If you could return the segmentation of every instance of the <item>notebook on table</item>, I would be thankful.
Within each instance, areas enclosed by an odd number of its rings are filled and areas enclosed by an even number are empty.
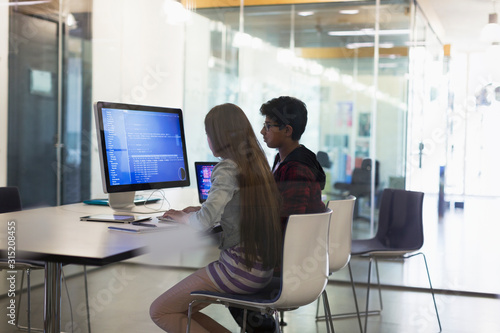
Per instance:
[[[172,223],[164,223],[158,222],[160,223],[148,222],[143,222],[141,223],[135,223],[125,224],[114,226],[108,226],[108,230],[115,231],[133,233],[140,233],[159,232],[164,231],[171,230],[178,227],[178,224]]]
[[[93,215],[79,217],[81,221],[100,222],[125,223],[124,224],[144,221],[151,220],[150,216],[141,215],[121,214],[97,214]]]

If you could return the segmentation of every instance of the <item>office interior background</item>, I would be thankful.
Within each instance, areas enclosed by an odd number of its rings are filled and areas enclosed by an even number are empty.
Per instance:
[[[495,49],[485,43],[480,51],[453,53],[453,45],[444,45],[420,4],[413,1],[369,1],[256,5],[252,3],[224,5],[213,1],[181,2],[157,0],[144,5],[136,1],[42,1],[27,5],[4,2],[0,8],[2,17],[0,63],[2,67],[1,90],[2,139],[0,149],[0,184],[19,186],[25,207],[72,203],[102,194],[91,104],[98,100],[179,107],[185,112],[188,151],[191,161],[211,159],[202,125],[204,115],[215,104],[227,102],[236,103],[244,109],[258,133],[262,122],[258,109],[265,100],[281,95],[293,95],[307,102],[310,115],[303,143],[314,151],[327,151],[332,163],[329,184],[349,180],[353,168],[363,158],[369,157],[380,161],[380,188],[391,185],[432,193],[439,191],[439,166],[446,166],[446,194],[500,196],[500,180],[495,173],[498,158],[494,146],[498,134],[493,127],[498,119],[498,69],[493,64]],[[377,25],[380,33],[376,41],[374,36]],[[489,9],[484,9],[485,24]]]
[[[440,20],[429,1],[396,0],[392,1],[333,1],[325,2],[297,1],[188,1],[155,0],[141,1],[133,0],[31,1],[27,3],[1,0],[0,10],[0,186],[19,186],[24,208],[69,204],[103,196],[93,113],[93,102],[100,101],[179,107],[184,111],[189,161],[212,160],[203,125],[204,115],[216,104],[231,102],[243,108],[258,134],[264,121],[258,110],[263,102],[281,95],[295,96],[308,104],[309,122],[301,142],[315,152],[325,151],[331,161],[325,193],[334,191],[333,182],[349,182],[353,169],[364,157],[379,161],[379,184],[370,198],[365,198],[361,207],[371,218],[373,227],[376,194],[386,186],[426,192],[427,197],[436,198],[441,186],[447,201],[463,203],[466,211],[469,197],[486,203],[486,209],[497,206],[500,196],[499,157],[497,144],[500,140],[500,77],[498,44],[483,42],[470,49],[447,43]],[[486,25],[489,13],[495,10],[494,1],[478,1]],[[500,294],[497,287],[488,284],[485,293]],[[263,145],[270,161],[276,153]],[[445,166],[445,178],[440,178],[440,168]],[[498,222],[498,217],[489,215],[490,223]]]

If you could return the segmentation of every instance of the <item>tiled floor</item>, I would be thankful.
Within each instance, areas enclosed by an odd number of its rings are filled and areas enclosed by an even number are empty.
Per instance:
[[[488,333],[500,332],[500,282],[500,266],[495,255],[500,249],[500,242],[494,242],[500,230],[500,201],[496,199],[467,198],[464,210],[450,210],[443,219],[437,219],[436,198],[428,197],[424,204],[426,244],[423,249],[427,256],[434,286],[439,291],[436,297],[444,332],[463,333],[475,332]],[[148,317],[149,304],[162,292],[191,272],[191,268],[176,269],[162,266],[140,265],[133,261],[91,270],[89,274],[89,291],[92,332],[160,332]],[[437,332],[438,326],[430,294],[421,291],[428,286],[421,258],[414,258],[404,262],[380,262],[381,281],[384,286],[382,293],[384,308],[381,315],[368,317],[368,332],[392,333]],[[65,272],[68,276],[67,283],[71,301],[71,309],[67,297],[63,292],[63,307],[62,328],[67,332],[86,333],[86,315],[81,270],[78,266],[65,267]],[[285,314],[288,325],[282,329],[284,333],[305,333],[326,332],[325,323],[315,321],[316,303]],[[333,276],[327,289],[333,313],[352,311],[354,307],[350,286],[346,283],[348,270],[344,269]],[[211,306],[204,310],[234,332],[238,330],[227,310],[220,306]],[[32,293],[34,326],[42,327],[42,287],[36,287]],[[356,319],[340,319],[335,321],[336,332],[360,332]],[[366,281],[367,261],[353,259],[352,264],[356,282]],[[369,227],[366,222],[356,222],[355,237],[364,237]],[[364,306],[366,297],[364,286],[359,284],[357,290],[360,306]],[[0,332],[17,332],[3,318],[0,322]],[[378,306],[377,293],[372,293],[370,304],[373,309]],[[42,279],[42,272],[34,272],[35,284]],[[195,262],[186,257],[183,262],[188,266],[196,266]],[[5,309],[7,300],[4,296],[0,301],[0,308]]]

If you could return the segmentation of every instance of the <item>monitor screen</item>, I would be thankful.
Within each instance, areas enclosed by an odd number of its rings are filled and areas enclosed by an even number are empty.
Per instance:
[[[95,110],[104,192],[108,193],[127,192],[154,189],[189,186],[190,184],[182,113],[181,109],[105,102],[96,102]]]
[[[201,203],[205,202],[208,196],[211,186],[211,177],[212,171],[215,166],[218,162],[195,162],[195,166],[197,186],[198,191],[199,201]]]

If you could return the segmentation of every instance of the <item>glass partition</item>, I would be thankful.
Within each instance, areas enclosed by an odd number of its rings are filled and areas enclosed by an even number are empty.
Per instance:
[[[438,193],[440,181],[440,168],[446,164],[447,125],[446,120],[448,96],[447,68],[444,61],[443,46],[433,31],[419,7],[415,7],[411,46],[410,51],[410,64],[409,75],[410,79],[409,94],[410,98],[408,106],[410,111],[408,127],[408,138],[407,185],[409,189],[422,191],[428,193]]]
[[[8,63],[6,67],[8,73],[7,100],[8,137],[6,146],[7,156],[6,168],[1,169],[7,171],[7,184],[19,187],[24,208],[82,201],[90,196],[91,115],[89,111],[91,108],[92,78],[90,2],[82,1],[70,8],[70,2],[59,3],[46,1],[12,2],[5,1],[0,4],[3,12],[8,13],[8,32],[0,39],[7,40]]]
[[[42,2],[23,6],[11,4],[6,11],[9,21],[9,76],[8,95],[9,99],[8,184],[43,189],[40,193],[23,191],[30,206],[75,202],[102,195],[91,104],[96,100],[177,107],[185,112],[188,153],[190,162],[213,159],[207,146],[203,122],[204,116],[213,105],[226,102],[238,104],[245,110],[257,134],[261,128],[260,104],[279,95],[291,95],[303,100],[308,105],[309,121],[301,143],[326,157],[324,167],[328,176],[324,200],[341,196],[349,192],[335,183],[352,183],[354,170],[361,167],[367,158],[377,161],[375,188],[359,194],[359,217],[370,217],[372,202],[384,187],[408,187],[406,176],[415,171],[407,166],[407,129],[408,119],[419,126],[409,112],[420,109],[414,95],[421,95],[415,87],[408,89],[412,55],[420,56],[414,42],[432,38],[431,33],[420,36],[415,24],[423,18],[414,19],[415,7],[411,1],[382,2],[379,8],[371,1],[318,3],[301,3],[212,7],[195,2],[180,3],[172,0],[150,0],[146,7],[142,1],[61,1],[61,5]],[[408,143],[412,156],[416,140],[411,138]],[[270,160],[276,153],[263,145]],[[431,79],[420,75],[423,81]]]
[[[396,4],[385,4],[380,7],[378,72],[375,78],[374,65],[376,8],[374,4],[325,3],[319,4],[291,4],[260,6],[197,8],[193,16],[193,23],[187,26],[188,34],[199,37],[205,35],[209,43],[209,52],[201,48],[199,39],[186,38],[186,56],[207,64],[207,74],[200,74],[200,67],[186,67],[185,108],[206,110],[208,106],[227,100],[242,105],[258,132],[262,119],[258,111],[261,104],[271,98],[283,95],[293,95],[306,102],[309,112],[308,126],[301,142],[315,152],[323,151],[327,157],[324,168],[327,173],[327,182],[324,199],[337,198],[348,193],[354,169],[361,168],[363,159],[372,159],[377,161],[375,198],[385,186],[405,188],[406,130],[408,89],[408,65],[411,19],[409,2],[404,1]],[[355,193],[359,198],[358,216],[370,218],[371,202],[371,181],[365,177],[366,188]],[[198,88],[202,75],[209,86],[201,94],[196,89],[190,94],[192,87]],[[276,152],[265,149],[270,160]],[[206,149],[198,146],[201,159]],[[377,127],[382,134],[377,136],[373,129]]]

